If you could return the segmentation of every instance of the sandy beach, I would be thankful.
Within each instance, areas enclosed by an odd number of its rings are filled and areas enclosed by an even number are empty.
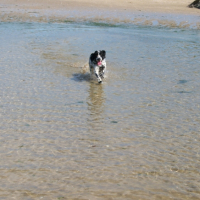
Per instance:
[[[187,7],[192,1],[190,0],[148,0],[150,1],[142,0],[104,0],[100,1],[86,0],[74,0],[76,1],[68,0],[35,0],[34,2],[29,0],[4,0],[0,3],[6,6],[11,9],[13,9],[13,7],[16,7],[24,9],[35,9],[39,10],[44,9],[50,10],[59,9],[64,9],[68,10],[73,9],[92,9],[90,10],[96,9],[97,11],[100,9],[118,10],[119,11],[124,10],[139,11],[156,12],[169,13],[190,14],[199,15],[200,13],[198,9],[191,9]]]
[[[156,24],[175,27],[189,27],[192,23],[195,27],[199,28],[199,21],[198,17],[200,13],[200,10],[194,8],[190,8],[186,7],[193,1],[189,0],[152,0],[148,1],[144,0],[126,0],[128,1],[120,0],[105,0],[101,1],[83,0],[69,1],[71,0],[35,0],[34,2],[29,0],[2,0],[0,4],[0,10],[1,14],[0,19],[2,21],[28,21],[51,22],[74,21],[90,21],[114,23],[129,23],[149,25],[153,25],[156,19]]]

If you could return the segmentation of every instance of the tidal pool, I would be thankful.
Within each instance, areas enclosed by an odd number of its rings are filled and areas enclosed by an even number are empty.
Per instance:
[[[0,179],[0,199],[107,199],[150,199],[176,199],[185,200],[200,199],[200,136],[199,132],[200,122],[200,64],[199,60],[200,50],[200,30],[164,28],[139,26],[112,25],[99,23],[87,23],[83,24],[71,23],[0,23],[0,89]],[[90,53],[100,49],[107,50],[107,60],[108,72],[103,84],[99,84],[82,68],[87,64]]]

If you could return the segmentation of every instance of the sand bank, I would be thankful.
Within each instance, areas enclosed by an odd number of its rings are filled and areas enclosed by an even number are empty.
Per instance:
[[[149,25],[158,25],[190,27],[200,28],[199,19],[200,10],[186,7],[193,1],[189,0],[148,0],[150,1],[142,0],[103,0],[99,1],[87,0],[78,0],[74,1],[66,0],[34,0],[34,2],[30,0],[2,0],[0,4],[0,21],[46,21],[50,22],[57,21],[55,22],[70,21],[88,21],[97,22],[120,23],[129,23]]]
[[[150,1],[144,0],[103,0],[99,1],[89,0],[74,0],[76,1],[68,0],[33,0],[35,1],[27,0],[3,0],[1,4],[2,4],[6,5],[11,8],[20,6],[18,7],[25,9],[39,9],[37,10],[45,9],[49,10],[60,9],[75,9],[73,8],[80,9],[88,8],[91,9],[101,9],[120,10],[142,11],[153,12],[172,13],[191,14],[195,14],[199,15],[200,11],[196,9],[191,9],[187,7],[192,1],[193,0],[148,0]]]

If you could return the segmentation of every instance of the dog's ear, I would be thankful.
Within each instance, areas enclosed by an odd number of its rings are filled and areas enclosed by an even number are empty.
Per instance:
[[[104,59],[106,56],[106,51],[104,50],[103,49],[100,53],[101,57]]]
[[[92,53],[90,57],[91,61],[92,61],[96,60],[96,56],[97,58],[98,52],[96,51],[93,53]]]

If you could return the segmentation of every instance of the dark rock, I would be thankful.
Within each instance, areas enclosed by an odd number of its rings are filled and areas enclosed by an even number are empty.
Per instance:
[[[195,0],[194,2],[187,6],[190,8],[194,8],[193,7],[200,9],[200,0]]]

